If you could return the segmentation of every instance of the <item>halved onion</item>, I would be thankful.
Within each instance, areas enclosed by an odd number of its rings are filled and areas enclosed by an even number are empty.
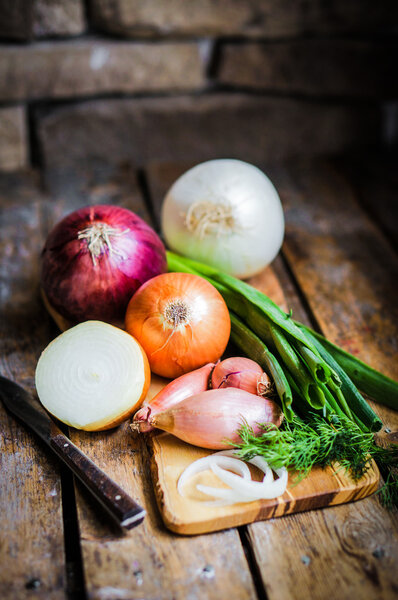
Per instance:
[[[42,353],[36,368],[36,387],[39,398],[45,408],[59,420],[75,428],[93,431],[108,429],[114,427],[130,416],[139,407],[146,395],[150,382],[150,368],[145,352],[133,337],[121,329],[99,321],[88,321],[77,325],[63,333],[53,340]]]

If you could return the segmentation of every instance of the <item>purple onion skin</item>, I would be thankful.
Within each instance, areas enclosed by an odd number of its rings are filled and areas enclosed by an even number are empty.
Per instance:
[[[65,318],[77,322],[93,319],[109,322],[115,322],[124,320],[127,304],[136,290],[149,279],[167,271],[166,249],[155,231],[129,209],[108,205],[97,205],[82,208],[68,215],[53,228],[46,241],[41,257],[41,286],[53,308]],[[118,235],[109,235],[113,252],[105,245],[100,254],[94,258],[95,264],[86,239],[78,239],[78,233],[96,223],[102,223],[118,231]]]

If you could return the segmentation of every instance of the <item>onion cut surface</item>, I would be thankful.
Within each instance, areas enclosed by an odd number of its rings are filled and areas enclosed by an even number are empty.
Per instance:
[[[146,395],[150,382],[150,368],[144,351],[138,342],[130,335],[117,327],[98,321],[88,321],[77,325],[58,336],[47,347],[40,356],[36,370],[36,387],[39,398],[44,407],[59,420],[75,428],[91,431],[98,431],[114,427],[130,416],[139,407]]]
[[[272,470],[262,456],[256,456],[248,461],[265,473],[262,482],[252,481],[250,471],[245,462],[237,458],[235,449],[215,453],[197,460],[190,464],[182,473],[177,484],[177,489],[181,496],[184,496],[183,489],[188,480],[198,473],[210,469],[224,483],[230,486],[229,488],[221,487],[212,487],[199,484],[195,487],[202,492],[219,500],[204,503],[210,506],[224,506],[244,502],[250,502],[261,499],[271,499],[281,496],[286,491],[288,479],[288,472],[286,468],[274,469],[279,478],[274,481]]]

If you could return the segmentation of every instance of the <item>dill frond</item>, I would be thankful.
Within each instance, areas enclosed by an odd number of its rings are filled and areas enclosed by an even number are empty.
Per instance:
[[[242,441],[235,446],[239,449],[239,456],[243,459],[249,459],[256,455],[262,455],[272,468],[279,468],[283,466],[297,472],[299,480],[306,476],[315,465],[325,467],[337,462],[349,473],[354,480],[359,480],[369,468],[373,458],[385,465],[392,466],[398,463],[398,447],[382,448],[376,445],[372,432],[365,433],[354,423],[349,419],[343,416],[331,415],[327,417],[322,417],[314,413],[310,413],[305,421],[295,416],[290,424],[285,422],[279,430],[271,424],[264,424],[260,435],[256,436],[247,423],[243,423],[238,432]]]

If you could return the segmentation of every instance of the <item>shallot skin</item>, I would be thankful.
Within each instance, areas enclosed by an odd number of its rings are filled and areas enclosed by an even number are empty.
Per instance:
[[[238,388],[257,395],[267,395],[271,388],[271,382],[268,376],[263,370],[259,364],[249,358],[243,357],[230,357],[217,364],[212,373],[211,382],[213,389],[217,389],[231,387]]]
[[[133,431],[148,432],[155,428],[149,422],[155,415],[168,409],[176,405],[191,396],[198,394],[207,390],[210,376],[215,365],[214,363],[208,363],[202,367],[176,378],[163,388],[149,403],[145,403],[135,415],[131,427]]]
[[[152,426],[168,432],[182,440],[193,445],[209,449],[223,449],[230,448],[232,443],[237,443],[241,441],[237,432],[244,422],[252,428],[255,435],[259,435],[262,431],[260,424],[271,423],[278,427],[282,424],[283,413],[275,402],[236,388],[224,388],[226,389],[209,390],[188,398],[173,407],[148,419]]]

